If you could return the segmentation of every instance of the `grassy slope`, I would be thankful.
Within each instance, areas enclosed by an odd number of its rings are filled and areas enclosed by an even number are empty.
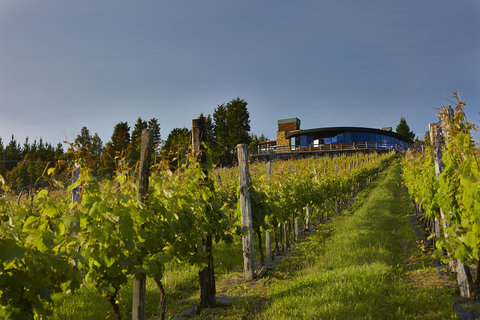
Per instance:
[[[453,312],[452,293],[436,282],[437,276],[436,269],[430,268],[425,256],[411,244],[415,243],[407,215],[411,210],[411,205],[401,190],[400,181],[400,165],[398,161],[364,192],[361,197],[368,195],[367,199],[356,199],[360,206],[352,216],[348,213],[334,221],[331,226],[334,235],[325,242],[316,236],[312,236],[307,243],[309,249],[295,259],[310,262],[299,271],[284,276],[274,282],[268,293],[268,302],[257,318],[264,319],[288,318],[295,319],[451,319],[456,317]],[[288,270],[291,263],[296,260],[286,259],[285,264],[279,268]]]

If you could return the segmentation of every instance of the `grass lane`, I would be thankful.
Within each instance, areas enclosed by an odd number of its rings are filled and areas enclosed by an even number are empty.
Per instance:
[[[251,316],[257,319],[455,319],[451,292],[438,283],[437,270],[431,267],[427,257],[416,247],[411,224],[407,218],[411,210],[411,205],[400,184],[400,165],[398,161],[389,168],[367,189],[360,194],[352,213],[347,212],[329,223],[333,235],[326,240],[321,232],[310,237],[302,246],[307,248],[297,250],[297,254],[284,260],[279,267],[279,273],[287,272],[286,276],[275,276],[267,294],[267,301],[261,312]],[[289,271],[299,258],[303,262],[308,261],[300,271]]]

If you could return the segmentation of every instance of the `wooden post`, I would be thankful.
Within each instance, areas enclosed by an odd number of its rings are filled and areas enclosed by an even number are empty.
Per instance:
[[[271,248],[271,241],[269,229],[267,228],[265,231],[265,237],[266,257],[266,261],[267,263],[271,263],[273,260]],[[270,179],[271,169],[271,161],[267,162],[266,171],[266,180],[268,181]],[[267,223],[269,225],[268,220]]]
[[[152,145],[152,135],[151,131],[147,129],[142,131],[142,139],[139,169],[139,190],[138,199],[139,203],[147,203],[148,201],[149,176],[150,160]],[[133,290],[132,313],[132,320],[143,320],[145,317],[145,306],[146,284],[146,275],[142,274],[140,279],[134,278]]]
[[[474,285],[471,273],[469,266],[464,264],[460,259],[456,259],[457,282],[458,282],[460,289],[461,296],[469,298],[474,294]],[[445,129],[443,133],[445,144],[448,144],[450,141],[449,130],[453,123],[454,112],[451,106],[441,106],[441,112],[445,121]],[[444,228],[452,225],[444,223]],[[442,218],[444,219],[444,215],[441,211]],[[445,234],[446,239],[447,238],[448,234]]]
[[[214,308],[216,305],[216,292],[212,249],[213,243],[211,234],[205,234],[203,237],[201,250],[208,253],[207,255],[208,263],[206,267],[198,272],[199,285],[200,297],[200,301],[195,311],[199,313],[202,308]],[[206,163],[206,156],[201,144],[203,135],[202,133],[204,129],[199,118],[192,120],[192,151],[197,162]]]
[[[242,237],[243,246],[244,264],[245,280],[250,281],[254,279],[254,258],[253,235],[252,215],[251,211],[250,194],[249,172],[248,165],[247,144],[237,144],[238,159],[238,163],[240,171],[239,177],[240,181],[240,198],[241,214],[242,226],[248,226],[248,234]]]
[[[438,180],[441,173],[444,167],[442,156],[442,151],[440,135],[440,131],[439,131],[436,123],[429,123],[429,131],[432,149],[434,159],[435,167],[435,171],[436,179]],[[439,218],[435,218],[435,237],[438,238],[440,237],[440,225]],[[442,220],[444,220],[444,215],[442,209],[440,209],[440,215]],[[445,234],[445,238],[449,235]]]
[[[311,225],[310,218],[310,204],[307,204],[306,207],[306,230],[308,231],[310,228],[310,223]]]
[[[295,240],[296,242],[299,236],[298,218],[299,217],[295,217],[293,220],[294,224],[294,228],[295,238],[296,238]]]

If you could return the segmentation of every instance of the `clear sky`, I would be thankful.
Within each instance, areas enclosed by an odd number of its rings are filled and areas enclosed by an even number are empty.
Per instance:
[[[474,123],[479,124],[480,82],[480,0],[370,0],[356,1],[334,0],[263,0],[148,0],[136,1],[118,0],[50,1],[0,0],[0,136],[7,145],[12,134],[22,145],[27,135],[31,142],[40,138],[55,145],[68,138],[71,142],[84,126],[101,137],[104,143],[110,140],[114,125],[126,120],[132,129],[139,116],[145,120],[158,118],[163,140],[174,127],[191,127],[191,121],[201,113],[211,114],[218,105],[239,97],[247,101],[253,133],[275,139],[278,119],[294,117],[301,119],[302,130],[329,126],[396,127],[403,115],[413,132],[423,137],[430,122],[436,122],[434,109],[446,104],[431,94],[451,96],[451,91],[458,90],[467,106],[467,114]]]

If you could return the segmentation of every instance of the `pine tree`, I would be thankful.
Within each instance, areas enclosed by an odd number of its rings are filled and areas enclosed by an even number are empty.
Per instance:
[[[214,130],[217,144],[224,150],[220,156],[222,164],[232,164],[234,160],[234,154],[236,154],[236,146],[241,143],[249,144],[251,142],[249,113],[247,109],[247,102],[242,99],[239,98],[232,100],[226,104],[218,105],[213,114]]]
[[[396,132],[405,136],[413,140],[415,139],[415,135],[410,129],[404,117],[401,117],[400,122],[397,126],[396,128]]]
[[[142,135],[143,130],[147,129],[148,126],[147,121],[142,120],[140,116],[136,121],[134,128],[132,132],[131,137],[129,152],[127,158],[130,160],[134,160],[138,161],[140,158],[141,145]]]
[[[160,124],[156,118],[153,118],[148,121],[148,129],[151,131],[152,135],[152,145],[154,154],[159,154],[162,141],[161,142]]]
[[[130,132],[130,127],[129,127],[127,122],[119,122],[119,123],[115,125],[113,133],[111,137],[111,146],[114,152],[118,154],[122,154],[125,150],[126,151],[129,145],[131,139]]]

